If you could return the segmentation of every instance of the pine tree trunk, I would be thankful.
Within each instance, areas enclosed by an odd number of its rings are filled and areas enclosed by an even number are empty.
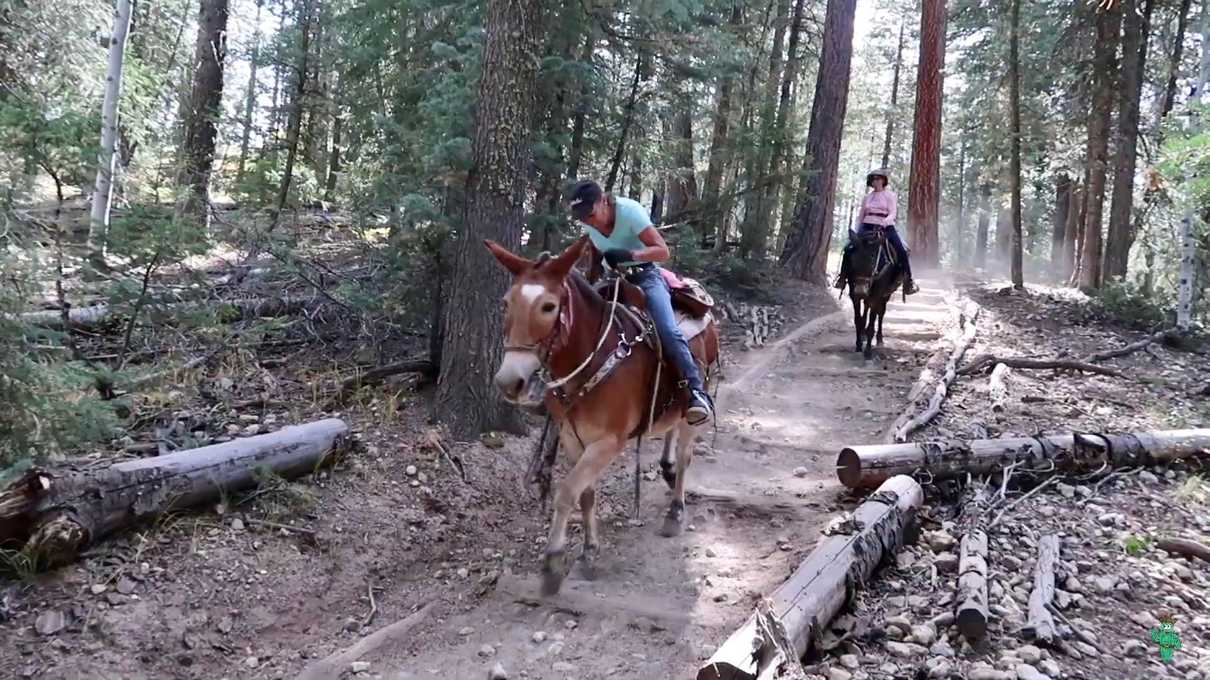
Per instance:
[[[1014,288],[1023,290],[1023,246],[1021,192],[1021,118],[1019,44],[1020,4],[1022,0],[1012,0],[1011,12],[1010,59],[1010,109],[1011,160],[1010,164],[1012,241],[1011,246],[1011,278]]]
[[[897,114],[898,95],[902,62],[904,39],[906,20],[901,20],[893,72],[891,96],[887,117],[886,130],[881,160],[881,167],[886,169],[889,165],[891,150]]]
[[[218,120],[220,116],[223,84],[223,66],[226,53],[226,28],[228,17],[228,0],[204,0],[200,3],[192,89],[189,101],[177,185],[185,192],[177,207],[177,219],[191,219],[204,228],[209,228],[209,185],[214,159]]]
[[[779,261],[793,277],[824,283],[833,227],[833,211],[838,170],[839,151],[847,106],[854,26],[855,0],[828,0],[827,5],[819,66],[805,152],[810,164],[792,229],[788,234]]]
[[[119,115],[118,106],[121,94],[125,48],[131,20],[132,0],[117,0],[109,45],[106,84],[101,117],[102,121],[101,140],[95,185],[90,214],[89,244],[90,258],[94,266],[104,269],[104,255],[109,223],[118,136]]]
[[[672,144],[671,152],[673,167],[666,181],[666,191],[665,202],[666,222],[670,224],[682,221],[696,208],[698,192],[693,151],[691,102],[678,92],[673,95],[675,108],[668,123],[668,137]]]
[[[1168,64],[1166,82],[1161,104],[1158,109],[1155,124],[1158,138],[1162,122],[1172,110],[1174,106],[1181,63],[1183,58],[1183,50],[1189,15],[1192,0],[1182,0],[1178,10],[1178,21],[1176,35],[1173,43],[1172,54]]]
[[[963,239],[964,235],[966,211],[965,200],[965,190],[967,170],[966,165],[967,143],[965,135],[960,144],[960,151],[958,175],[959,180],[958,195],[957,218],[954,231],[953,248],[953,264],[956,266],[962,262]]]
[[[472,149],[473,164],[468,176],[462,227],[458,232],[456,250],[448,291],[436,409],[456,437],[468,438],[486,429],[520,431],[521,423],[516,412],[500,398],[491,378],[502,355],[502,318],[498,302],[510,279],[481,242],[488,237],[512,250],[519,248],[524,217],[523,200],[531,123],[535,102],[542,41],[541,18],[542,3],[537,0],[488,0],[486,7],[486,28],[482,54],[482,73],[478,87],[475,130]]]
[[[1181,224],[1181,257],[1178,282],[1177,327],[1183,330],[1190,328],[1192,321],[1192,313],[1194,298],[1194,282],[1197,258],[1197,240],[1195,236],[1194,212],[1195,200],[1193,196],[1185,196],[1186,209]],[[1196,87],[1191,94],[1189,104],[1204,105],[1207,99],[1207,90],[1210,85],[1210,3],[1202,3],[1202,45],[1201,66]],[[1193,184],[1192,172],[1188,162],[1185,166],[1185,185],[1190,188]],[[1192,189],[1185,189],[1191,193]]]
[[[940,194],[940,154],[943,76],[946,29],[945,0],[922,0],[921,38],[916,97],[914,130],[908,203],[908,232],[913,249],[912,260],[925,267],[937,266],[939,245],[938,226]]]
[[[250,61],[250,73],[247,91],[245,99],[241,138],[240,151],[238,159],[236,185],[242,185],[245,174],[257,97],[257,79],[260,56],[261,30],[260,29],[262,10],[264,0],[256,0],[256,13],[255,18],[256,26],[253,37],[253,46]]]
[[[1103,228],[1104,197],[1107,177],[1109,131],[1115,89],[1116,51],[1119,40],[1121,17],[1120,7],[1116,6],[1099,11],[1096,20],[1097,34],[1094,61],[1094,75],[1095,81],[1092,107],[1088,127],[1087,166],[1089,170],[1086,198],[1084,233],[1081,257],[1079,283],[1082,288],[1098,289],[1102,286]]]
[[[629,132],[632,126],[635,115],[636,101],[643,71],[643,54],[640,50],[634,71],[630,94],[624,110],[624,115],[622,127],[618,137],[614,154],[604,188],[605,192],[612,192],[618,178],[628,139]]]
[[[344,118],[338,107],[334,115],[332,131],[331,146],[325,182],[324,202],[333,203],[335,199],[335,194],[339,177],[342,170],[342,131]]]
[[[716,216],[714,249],[720,253],[726,248],[727,215],[726,205],[730,202],[720,201],[723,177],[729,154],[729,143],[728,139],[734,81],[733,76],[723,76],[719,83],[707,169],[702,190],[702,205],[704,213]],[[731,27],[738,27],[742,21],[741,3],[735,3],[732,8],[730,23]]]
[[[1141,16],[1138,8],[1139,0],[1123,0],[1124,21],[1118,126],[1115,170],[1108,235],[1106,246],[1104,276],[1106,280],[1124,278],[1127,272],[1130,249],[1135,239],[1132,218],[1140,111],[1140,100],[1143,86],[1150,19],[1154,0],[1144,0]]]
[[[990,202],[992,191],[992,184],[985,183],[980,187],[979,208],[975,250],[973,261],[976,267],[981,268],[985,267],[988,243],[990,216]]]
[[[1066,260],[1066,252],[1070,245],[1067,236],[1068,217],[1070,212],[1073,188],[1073,183],[1070,177],[1065,173],[1061,173],[1055,177],[1055,209],[1053,214],[1051,248],[1051,269],[1054,274],[1060,277],[1064,277],[1064,264]]]
[[[301,124],[305,108],[308,67],[310,56],[311,40],[312,0],[303,0],[299,6],[300,60],[295,73],[296,83],[287,129],[286,150],[287,154],[275,209],[272,214],[271,228],[276,226],[287,203],[299,146]]]
[[[572,131],[568,157],[567,176],[568,180],[578,179],[582,161],[587,109],[589,109],[587,85],[581,87],[575,106],[575,112],[573,118]],[[592,63],[596,40],[591,28],[586,36],[580,61],[584,64]]]

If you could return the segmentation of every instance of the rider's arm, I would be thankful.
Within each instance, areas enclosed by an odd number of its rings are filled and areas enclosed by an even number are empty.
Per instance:
[[[670,251],[662,235],[654,226],[648,226],[638,234],[639,239],[647,247],[633,252],[634,260],[640,262],[663,262],[670,259]]]
[[[859,228],[865,222],[865,218],[867,207],[868,195],[861,200],[861,206],[858,213],[856,223],[856,227]]]
[[[884,222],[886,225],[895,225],[897,216],[897,196],[893,193],[887,190],[889,200],[889,210]]]

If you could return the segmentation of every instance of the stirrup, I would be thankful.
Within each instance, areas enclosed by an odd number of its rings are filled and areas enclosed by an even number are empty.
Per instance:
[[[695,426],[700,425],[714,418],[714,409],[708,394],[695,390],[691,390],[691,402],[689,407],[686,412],[686,421],[691,426]]]

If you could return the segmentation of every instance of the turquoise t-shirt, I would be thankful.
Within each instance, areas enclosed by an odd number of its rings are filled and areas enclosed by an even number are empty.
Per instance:
[[[634,200],[622,197],[615,197],[615,215],[614,228],[608,238],[591,225],[584,224],[584,230],[589,236],[595,248],[602,253],[612,249],[623,249],[631,251],[643,250],[646,246],[639,237],[640,233],[653,224],[647,211],[641,204]],[[628,262],[623,265],[633,265],[639,262]]]

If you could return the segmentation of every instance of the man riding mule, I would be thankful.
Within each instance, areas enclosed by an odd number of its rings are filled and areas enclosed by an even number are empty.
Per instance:
[[[589,233],[558,256],[528,260],[488,241],[486,245],[514,278],[505,298],[505,354],[494,380],[507,401],[527,407],[541,400],[559,425],[560,445],[575,465],[556,490],[551,527],[543,564],[543,593],[557,593],[565,575],[566,529],[570,514],[578,501],[584,522],[583,567],[591,579],[599,549],[599,529],[596,516],[595,487],[599,478],[631,438],[643,435],[675,435],[675,470],[668,445],[661,466],[674,495],[660,533],[670,536],[681,532],[684,519],[684,484],[698,427],[713,416],[705,387],[719,356],[719,336],[708,306],[695,315],[683,304],[678,331],[697,376],[703,401],[681,385],[683,371],[675,375],[662,364],[664,354],[675,357],[675,350],[657,340],[654,319],[648,320],[631,309],[651,308],[651,299],[618,274],[599,291],[573,267],[589,249]],[[612,266],[667,258],[667,249],[657,232],[655,244],[605,257]],[[654,291],[668,301],[669,291],[648,283]],[[578,211],[591,219],[597,208]],[[689,418],[696,405],[698,417]]]

